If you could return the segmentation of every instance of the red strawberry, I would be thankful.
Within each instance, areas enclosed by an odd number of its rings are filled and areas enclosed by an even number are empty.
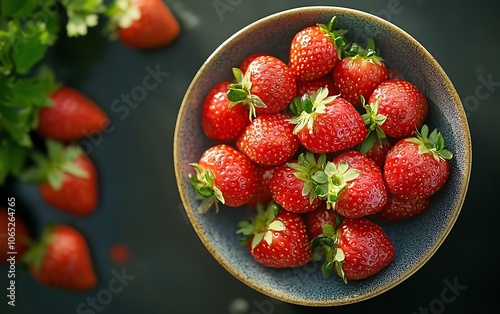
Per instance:
[[[368,133],[363,120],[361,116],[350,103],[340,97],[328,96],[328,89],[320,88],[314,96],[304,95],[300,103],[294,102],[291,106],[292,111],[297,114],[289,122],[295,124],[294,133],[296,133],[301,144],[311,152],[320,154],[340,151],[360,144],[366,137]]]
[[[63,173],[60,186],[53,186],[49,181],[42,183],[39,187],[42,198],[49,204],[59,209],[72,214],[79,215],[88,215],[96,209],[98,201],[98,186],[97,173],[93,163],[87,155],[82,154],[73,160],[69,166],[78,169],[77,172],[71,173],[67,171]]]
[[[98,179],[96,170],[92,162],[79,146],[73,145],[65,146],[61,143],[53,140],[46,140],[46,155],[36,152],[31,157],[35,162],[36,165],[24,172],[20,178],[26,182],[39,184],[39,188],[42,198],[49,204],[68,213],[81,216],[87,215],[93,212],[97,206],[98,202]]]
[[[258,183],[257,187],[256,192],[253,198],[249,200],[246,204],[248,206],[254,208],[259,204],[268,204],[272,199],[272,194],[269,187],[269,183],[274,173],[275,167],[261,166],[257,166],[259,174],[258,177]]]
[[[361,47],[355,43],[352,44],[350,50],[346,51],[346,56],[341,59],[336,65],[333,70],[333,80],[338,88],[342,97],[355,106],[361,106],[361,97],[368,99],[379,84],[388,79],[388,70],[383,62],[383,60],[376,50],[374,42],[370,37],[366,49]]]
[[[293,132],[294,127],[289,122],[289,117],[284,114],[274,114],[272,115],[264,114],[256,117],[245,129],[236,140],[236,144],[239,150],[249,157],[252,161],[260,165],[271,166],[281,165],[293,157],[299,146],[299,141],[297,137]]]
[[[262,55],[256,57],[248,66],[247,71],[243,73],[239,68],[233,68],[233,73],[237,83],[231,84],[227,96],[231,100],[232,105],[242,102],[250,108],[252,118],[257,114],[272,114],[279,113],[291,103],[296,93],[296,80],[285,63],[276,57],[268,55]]]
[[[297,81],[297,97],[301,97],[305,94],[314,95],[319,88],[327,88],[329,92],[327,96],[333,96],[339,94],[339,92],[337,88],[334,84],[332,77],[330,75],[326,75],[319,78],[313,80],[305,81]]]
[[[244,204],[254,197],[259,181],[259,171],[256,165],[245,155],[229,145],[223,144],[218,144],[207,149],[202,155],[197,163],[192,163],[196,173],[195,175],[189,173],[189,177],[198,197],[203,199],[199,208],[199,213],[204,213],[215,203],[218,212],[218,201],[230,207],[238,207]]]
[[[406,220],[414,216],[418,215],[427,210],[429,203],[429,198],[413,199],[405,199],[397,197],[391,194],[388,194],[387,202],[383,209],[376,214],[380,218],[386,221],[395,222]]]
[[[148,49],[160,47],[167,45],[174,41],[179,35],[181,30],[180,25],[168,6],[162,0],[131,0],[130,5],[123,7],[117,5],[113,6],[108,11],[112,21],[118,24],[118,35],[120,39],[124,44],[137,49]]]
[[[452,153],[444,148],[444,140],[442,134],[435,128],[430,135],[427,125],[423,125],[420,133],[415,131],[416,137],[403,139],[396,143],[387,154],[384,166],[384,176],[388,192],[402,198],[412,199],[419,198],[426,198],[432,195],[442,188],[449,176],[449,161],[452,157]]]
[[[109,119],[102,109],[95,104],[95,103],[80,92],[70,87],[62,86],[53,92],[50,96],[54,106],[42,108],[39,112],[39,124],[36,131],[44,138],[50,138],[66,142],[81,139],[87,136],[104,130],[109,123]]]
[[[320,205],[321,201],[316,195],[312,178],[314,173],[323,169],[326,162],[326,155],[321,155],[317,161],[315,157],[312,153],[308,152],[307,153],[299,155],[298,160],[286,163],[275,168],[273,175],[269,183],[269,188],[272,193],[272,197],[276,203],[288,211],[298,213],[304,213],[312,211]]]
[[[30,233],[25,223],[16,211],[14,206],[11,208],[9,204],[10,209],[0,207],[0,263],[8,263],[8,259],[12,256],[17,260],[21,258],[27,250],[30,242]],[[13,198],[7,198],[8,202],[10,203]],[[7,254],[10,252],[15,252],[15,255]],[[8,242],[12,239],[14,240],[13,244]]]
[[[72,227],[61,224],[56,225],[49,225],[44,231],[42,237],[32,244],[29,251],[24,255],[24,260],[28,265],[31,275],[41,284],[54,287],[73,290],[87,290],[96,286],[97,280],[87,243],[83,235],[78,231]]]
[[[357,151],[348,151],[334,158],[332,162],[327,163],[323,172],[320,172],[313,177],[316,183],[321,189],[320,196],[326,199],[328,207],[333,207],[340,215],[350,218],[356,218],[371,215],[381,210],[387,201],[387,194],[381,171],[367,156]]]
[[[309,239],[305,225],[300,215],[282,210],[276,204],[272,203],[265,209],[261,206],[257,207],[258,213],[257,217],[252,221],[243,221],[238,224],[239,228],[238,233],[247,236],[242,240],[242,244],[246,244],[251,254],[256,261],[264,266],[274,268],[280,268],[297,267],[302,266],[309,262],[311,258],[311,249],[309,243]]]
[[[408,81],[402,80],[386,80],[377,87],[369,98],[369,104],[377,103],[378,108],[372,108],[369,114],[371,115],[371,123],[376,124],[370,128],[379,127],[388,136],[395,138],[404,138],[412,136],[414,131],[420,129],[427,115],[428,109],[428,103],[425,96],[415,85]]]
[[[346,283],[350,280],[361,280],[372,276],[378,273],[392,262],[395,254],[394,247],[390,239],[380,226],[365,218],[356,218],[354,219],[344,218],[337,229],[332,225],[324,225],[323,230],[323,234],[313,240],[313,249],[320,245],[324,251],[325,259],[322,266],[323,273],[326,277],[334,271]]]
[[[326,203],[322,202],[318,208],[313,211],[309,212],[304,215],[304,220],[307,227],[308,233],[311,240],[319,236],[323,233],[323,225],[328,224],[334,226],[337,224],[337,219],[340,218],[335,211],[327,209]]]
[[[332,71],[340,55],[341,49],[344,44],[344,40],[342,36],[345,32],[344,30],[334,30],[338,18],[334,17],[326,25],[322,24],[312,25],[305,28],[296,33],[291,43],[289,53],[289,66],[291,71],[298,81],[303,81],[316,79],[321,77]]]
[[[230,106],[230,102],[226,95],[228,87],[231,83],[230,81],[225,81],[217,84],[209,91],[205,98],[202,109],[201,118],[202,127],[206,136],[210,139],[221,142],[228,142],[236,139],[236,138],[245,128],[250,122],[248,108],[241,106]]]

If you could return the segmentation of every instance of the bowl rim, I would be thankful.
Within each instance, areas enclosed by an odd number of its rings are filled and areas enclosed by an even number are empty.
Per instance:
[[[427,49],[408,33],[396,25],[375,15],[361,10],[337,6],[302,6],[273,13],[258,19],[244,27],[226,39],[211,53],[198,70],[187,89],[180,106],[174,133],[173,151],[174,169],[178,188],[184,209],[192,226],[205,247],[219,263],[224,268],[236,278],[253,289],[272,298],[294,304],[308,306],[335,306],[351,304],[369,299],[381,294],[395,287],[407,279],[420,269],[437,251],[447,237],[454,225],[461,211],[466,195],[470,179],[472,164],[472,146],[469,126],[461,100],[453,84],[443,69]],[[298,300],[277,291],[272,291],[264,289],[255,283],[239,274],[230,263],[226,262],[204,235],[196,218],[196,211],[186,209],[189,203],[187,194],[183,189],[182,180],[185,180],[181,169],[185,163],[181,159],[179,145],[180,122],[188,112],[187,103],[190,95],[193,91],[196,84],[207,68],[214,64],[216,59],[221,55],[226,47],[256,27],[262,22],[270,22],[275,19],[279,19],[285,14],[296,15],[305,11],[323,11],[328,10],[335,14],[354,15],[365,19],[369,19],[387,28],[393,29],[410,42],[432,63],[433,68],[437,70],[444,83],[449,90],[454,104],[458,110],[460,123],[466,138],[464,150],[465,167],[459,198],[455,203],[455,207],[445,227],[435,243],[415,266],[402,273],[388,284],[380,286],[365,294],[338,300],[325,300],[321,301],[307,300]]]

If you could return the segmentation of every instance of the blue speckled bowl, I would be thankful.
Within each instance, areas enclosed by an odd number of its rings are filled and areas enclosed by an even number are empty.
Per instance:
[[[471,146],[469,130],[465,114],[459,97],[448,77],[433,57],[414,39],[402,30],[390,23],[370,14],[350,9],[335,7],[304,7],[278,13],[264,18],[242,29],[218,47],[202,66],[194,78],[185,95],[178,116],[174,141],[175,172],[182,201],[188,216],[196,232],[206,247],[221,265],[237,278],[249,286],[273,298],[292,303],[311,306],[333,306],[358,302],[378,295],[402,282],[425,264],[442,244],[458,217],[467,191],[471,168]],[[373,37],[388,67],[396,70],[416,85],[427,95],[430,105],[427,123],[431,128],[438,127],[445,137],[447,148],[454,153],[449,180],[443,189],[434,196],[429,211],[409,221],[393,224],[381,224],[395,245],[396,256],[391,265],[373,277],[358,282],[352,281],[346,285],[335,276],[323,278],[318,264],[312,262],[302,268],[277,270],[263,267],[255,262],[245,247],[240,246],[236,232],[238,221],[249,217],[249,210],[223,207],[217,215],[213,209],[204,215],[198,214],[194,191],[186,177],[192,170],[188,163],[198,161],[203,151],[214,144],[205,138],[201,129],[200,116],[203,99],[211,87],[219,81],[232,79],[231,67],[238,66],[245,57],[254,52],[265,52],[278,57],[287,62],[289,44],[294,34],[301,29],[318,22],[325,23],[335,14],[339,19],[338,27],[349,29],[347,36],[361,43],[369,36]]]

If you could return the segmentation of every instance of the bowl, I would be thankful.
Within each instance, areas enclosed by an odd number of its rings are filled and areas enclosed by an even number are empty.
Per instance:
[[[449,233],[458,217],[466,195],[471,169],[471,140],[466,116],[460,99],[451,81],[438,63],[424,47],[402,29],[376,16],[360,11],[341,7],[309,6],[284,11],[263,18],[238,31],[219,46],[204,63],[194,77],[185,94],[178,115],[174,138],[174,168],[182,204],[195,231],[207,249],[220,264],[235,277],[250,287],[272,298],[290,303],[308,306],[338,306],[362,301],[378,295],[396,286],[412,275],[426,263],[441,245]],[[189,163],[198,161],[204,150],[215,144],[204,136],[200,122],[203,99],[213,85],[218,82],[233,79],[231,68],[239,65],[244,58],[254,52],[265,52],[288,62],[289,45],[294,34],[303,28],[318,23],[326,23],[333,15],[338,17],[337,28],[348,29],[347,37],[363,44],[368,36],[373,37],[389,69],[393,69],[420,88],[428,98],[429,112],[426,121],[430,128],[438,127],[446,141],[446,147],[455,154],[450,163],[450,176],[445,186],[432,197],[430,207],[425,213],[403,222],[381,225],[393,242],[395,249],[395,258],[389,266],[374,276],[360,281],[352,281],[346,284],[334,276],[323,278],[319,263],[311,262],[301,268],[283,269],[270,269],[260,265],[252,258],[247,249],[239,244],[236,232],[238,221],[249,218],[249,211],[244,208],[221,207],[217,214],[213,209],[204,214],[198,214],[195,194],[187,175],[193,171]]]

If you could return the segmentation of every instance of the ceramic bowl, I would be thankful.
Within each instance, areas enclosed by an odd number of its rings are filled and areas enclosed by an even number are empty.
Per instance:
[[[413,274],[429,260],[446,238],[460,213],[467,190],[471,168],[471,142],[467,120],[459,97],[452,83],[440,66],[427,50],[406,32],[385,20],[364,12],[346,8],[321,6],[292,9],[265,17],[240,30],[220,45],[210,56],[195,75],[184,97],[178,115],[174,141],[175,174],[184,208],[194,229],[203,243],[217,261],[235,277],[254,289],[280,301],[309,306],[332,306],[349,304],[371,298],[393,288]],[[232,79],[231,68],[239,65],[244,58],[254,52],[266,52],[287,62],[290,41],[296,32],[305,27],[318,23],[325,23],[333,16],[338,16],[338,28],[348,29],[347,37],[361,43],[365,43],[367,36],[373,37],[388,67],[397,71],[420,88],[428,98],[430,108],[426,122],[430,128],[438,127],[446,141],[446,147],[454,153],[449,181],[432,199],[429,210],[419,216],[404,222],[381,225],[395,245],[395,258],[389,266],[377,275],[361,281],[351,281],[347,285],[334,275],[323,279],[319,264],[312,262],[300,268],[290,269],[272,269],[261,266],[252,258],[247,249],[239,244],[236,232],[238,221],[249,218],[249,209],[222,207],[217,214],[213,209],[202,215],[197,212],[198,201],[187,177],[193,170],[187,163],[198,161],[204,150],[215,144],[204,137],[200,122],[200,116],[203,100],[210,88],[217,82]]]

